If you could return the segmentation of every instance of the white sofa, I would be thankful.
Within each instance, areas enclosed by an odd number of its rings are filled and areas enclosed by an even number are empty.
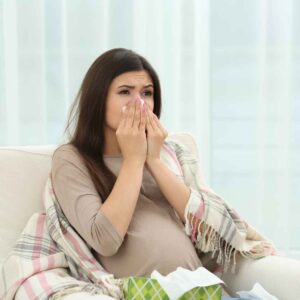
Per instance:
[[[5,147],[0,147],[0,218],[1,222],[0,233],[0,265],[12,248],[33,212],[43,211],[43,202],[42,195],[47,176],[51,169],[52,154],[59,145],[47,145],[45,146],[27,146]],[[180,135],[180,138],[191,150],[196,152],[196,147],[190,134],[185,132],[168,133],[170,138],[173,134]]]
[[[0,262],[1,264],[15,243],[26,224],[28,220],[34,212],[43,211],[42,195],[47,176],[51,168],[51,164],[52,154],[57,145],[48,145],[46,146],[30,146],[8,147],[0,147],[0,218],[1,222],[0,233]]]
[[[47,177],[51,169],[52,154],[59,145],[48,145],[44,146],[29,146],[7,147],[0,147],[0,218],[1,222],[0,233],[0,269],[3,262],[9,253],[32,214],[36,212],[43,211],[43,192]],[[87,292],[79,292],[62,297],[62,300],[113,300],[114,298],[103,295],[91,295]]]

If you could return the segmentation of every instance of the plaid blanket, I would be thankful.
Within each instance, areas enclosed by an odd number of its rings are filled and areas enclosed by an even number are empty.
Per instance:
[[[117,299],[124,299],[123,292],[124,278],[115,279],[113,274],[107,272],[93,256],[92,250],[76,232],[64,215],[54,194],[51,178],[51,173],[49,173],[46,183],[43,196],[44,212],[33,214],[10,253],[3,264],[0,277],[0,299],[6,300],[17,299],[57,300],[68,294],[85,291],[91,294],[108,295]],[[164,144],[161,159],[191,188],[191,194],[185,209],[185,230],[198,251],[211,252],[213,258],[215,253],[219,252],[218,259],[222,271],[227,270],[230,259],[238,251],[244,256],[256,259],[268,255],[276,254],[276,248],[252,227],[240,218],[236,211],[230,207],[222,198],[211,190],[203,188],[198,157],[177,139],[169,139]]]
[[[4,263],[1,273],[1,291],[5,290],[1,299],[38,299],[59,299],[58,295],[51,298],[49,297],[60,291],[60,296],[79,291],[87,291],[100,294],[109,295],[118,299],[122,298],[122,280],[118,279],[114,279],[114,276],[106,271],[93,256],[91,250],[72,227],[64,215],[58,203],[52,186],[51,177],[50,172],[45,186],[44,199],[44,206],[45,212],[41,213],[35,213],[29,220],[13,249]]]
[[[221,265],[213,272],[220,275],[228,270],[231,258],[234,259],[231,270],[235,274],[236,260],[236,254],[239,253],[246,258],[257,259],[270,255],[279,255],[279,252],[270,240],[265,237],[238,214],[236,210],[226,203],[224,199],[205,184],[203,175],[201,171],[196,141],[191,134],[183,133],[190,138],[195,150],[190,149],[181,141],[180,136],[175,135],[168,141],[167,145],[171,150],[169,158],[174,152],[173,159],[181,169],[181,178],[190,189],[191,193],[184,212],[185,220],[185,232],[190,237],[197,251],[206,253],[211,252],[211,259],[218,253],[217,262]]]

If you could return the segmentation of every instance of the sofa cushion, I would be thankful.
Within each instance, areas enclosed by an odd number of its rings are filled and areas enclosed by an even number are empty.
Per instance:
[[[0,261],[6,257],[25,226],[28,220],[34,212],[43,211],[43,204],[42,199],[44,186],[51,167],[52,154],[57,145],[48,145],[46,146],[29,146],[7,147],[0,147],[0,218],[1,222],[0,231]]]

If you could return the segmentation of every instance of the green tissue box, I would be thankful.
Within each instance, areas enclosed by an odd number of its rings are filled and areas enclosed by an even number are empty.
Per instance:
[[[124,298],[130,300],[169,300],[168,296],[159,283],[156,279],[152,278],[144,277],[139,277],[131,276],[124,278],[123,290]],[[205,287],[196,287],[188,291],[179,297],[180,300],[221,300],[222,296],[222,286],[219,284],[209,286]]]

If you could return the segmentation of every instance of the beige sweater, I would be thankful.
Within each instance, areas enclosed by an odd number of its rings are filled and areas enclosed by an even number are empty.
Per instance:
[[[71,145],[63,145],[56,150],[53,155],[51,171],[54,191],[66,217],[83,239],[93,248],[95,256],[106,270],[119,278],[132,275],[139,276],[149,276],[154,269],[165,275],[173,271],[179,266],[193,270],[202,265],[190,238],[185,233],[184,226],[160,190],[155,180],[145,167],[144,170],[142,184],[138,201],[130,224],[127,233],[123,239],[106,216],[100,210],[101,200],[77,149]],[[123,159],[121,155],[104,155],[105,163],[117,177]]]

